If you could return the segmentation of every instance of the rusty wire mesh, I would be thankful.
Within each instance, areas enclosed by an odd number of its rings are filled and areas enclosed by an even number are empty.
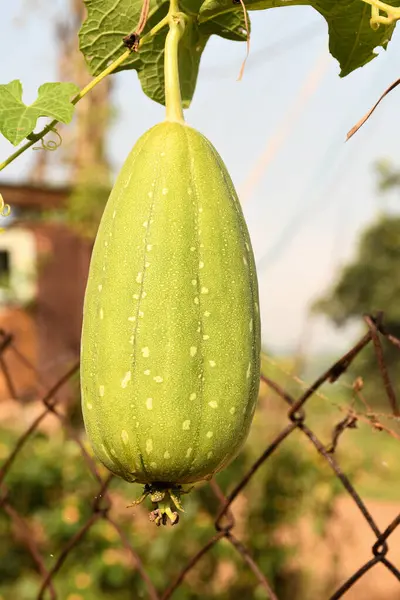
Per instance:
[[[359,579],[379,563],[385,566],[400,583],[400,570],[390,561],[388,539],[400,523],[400,513],[381,531],[367,506],[341,468],[334,454],[343,432],[356,424],[357,416],[349,406],[348,414],[333,428],[331,445],[326,447],[307,424],[306,404],[325,382],[333,383],[344,373],[357,355],[372,343],[382,379],[382,386],[393,414],[396,418],[400,414],[395,392],[384,359],[381,336],[400,350],[400,341],[385,330],[382,320],[382,315],[365,317],[367,332],[351,349],[338,360],[296,399],[278,384],[263,375],[263,380],[288,407],[286,425],[269,444],[227,497],[214,480],[208,483],[219,502],[219,510],[214,522],[215,533],[207,542],[181,569],[165,590],[160,591],[156,589],[137,551],[132,546],[119,523],[110,515],[111,499],[108,490],[113,476],[102,477],[96,464],[85,448],[79,436],[59,409],[57,393],[79,370],[79,362],[74,363],[57,382],[42,396],[43,411],[32,421],[0,468],[0,507],[12,522],[15,529],[20,530],[26,548],[30,555],[41,578],[41,585],[37,592],[37,600],[48,597],[54,600],[58,597],[53,581],[70,553],[99,520],[106,520],[117,533],[122,545],[131,558],[146,585],[148,597],[152,600],[167,600],[172,597],[187,575],[210,550],[224,538],[231,545],[253,573],[258,584],[262,586],[270,600],[279,600],[266,577],[253,559],[251,552],[235,534],[235,519],[230,509],[233,502],[265,462],[295,430],[300,430],[328,464],[356,506],[375,537],[370,559],[355,572],[331,595],[329,600],[343,598]],[[92,505],[90,517],[60,550],[51,568],[47,569],[39,548],[30,532],[28,524],[11,504],[5,480],[19,454],[46,416],[52,413],[59,420],[67,435],[78,444],[83,458],[98,485]],[[17,400],[15,380],[7,364],[8,353],[12,352],[28,367],[34,369],[16,347],[12,336],[0,329],[0,367],[10,395]],[[379,421],[370,414],[372,427],[381,428]]]

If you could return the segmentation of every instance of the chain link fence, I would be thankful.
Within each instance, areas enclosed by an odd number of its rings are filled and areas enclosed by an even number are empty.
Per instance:
[[[149,575],[138,551],[132,545],[118,520],[111,515],[112,498],[108,490],[113,476],[104,477],[99,466],[87,451],[79,433],[72,425],[61,409],[61,401],[56,397],[59,390],[79,372],[79,362],[74,363],[51,388],[45,391],[41,400],[42,409],[19,438],[11,452],[4,461],[0,470],[0,508],[8,517],[30,555],[41,582],[36,596],[37,600],[51,599],[56,600],[59,596],[56,590],[57,576],[71,552],[76,548],[95,524],[102,520],[107,522],[115,531],[123,547],[146,586],[148,598],[152,600],[167,600],[172,598],[188,575],[205,555],[225,539],[255,576],[255,585],[261,586],[270,600],[280,600],[265,575],[252,557],[252,550],[239,539],[231,506],[261,467],[295,431],[300,431],[330,467],[333,477],[338,479],[372,532],[375,540],[370,550],[370,559],[355,572],[331,595],[329,600],[337,600],[345,597],[347,592],[372,568],[379,564],[387,568],[398,581],[400,595],[400,571],[391,560],[388,543],[391,535],[400,524],[400,513],[381,531],[366,504],[340,466],[335,453],[344,431],[355,426],[359,417],[350,405],[342,420],[336,424],[331,433],[331,443],[326,447],[307,423],[308,419],[306,409],[308,401],[318,393],[322,384],[335,382],[345,372],[356,357],[368,346],[373,346],[382,381],[382,392],[386,395],[391,414],[397,418],[400,413],[395,392],[385,362],[381,339],[385,338],[400,351],[400,341],[385,330],[381,316],[365,316],[366,334],[296,399],[276,382],[262,375],[263,381],[287,407],[287,423],[269,444],[227,497],[214,480],[208,484],[218,500],[219,508],[214,521],[215,533],[187,563],[182,565],[181,570],[163,591],[158,590]],[[51,567],[46,568],[46,562],[25,518],[13,506],[7,486],[7,478],[23,448],[28,445],[44,419],[51,414],[59,421],[67,437],[77,444],[83,459],[97,484],[89,517],[58,552]],[[11,372],[7,362],[11,354],[26,368],[36,369],[19,350],[10,334],[0,330],[0,368],[10,396],[19,402],[16,384],[18,373]],[[371,412],[367,417],[372,427],[379,430],[385,428],[376,415]],[[137,595],[132,591],[131,598],[136,599]]]

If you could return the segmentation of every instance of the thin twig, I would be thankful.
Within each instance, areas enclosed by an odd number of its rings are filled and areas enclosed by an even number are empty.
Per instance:
[[[400,84],[400,77],[390,85],[383,93],[375,104],[348,132],[346,137],[346,141],[348,141],[362,126],[369,118],[381,102],[385,97],[387,95]]]

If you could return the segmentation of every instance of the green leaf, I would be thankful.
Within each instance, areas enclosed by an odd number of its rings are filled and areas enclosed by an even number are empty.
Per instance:
[[[309,5],[319,12],[327,21],[329,36],[329,48],[331,53],[339,62],[341,69],[341,77],[346,76],[354,70],[368,63],[377,55],[373,50],[378,46],[386,47],[392,36],[395,24],[387,26],[382,25],[375,31],[370,26],[371,6],[360,0],[244,0],[247,10],[261,10],[277,7],[301,5]],[[241,7],[233,4],[231,0],[205,0],[200,10],[199,21],[204,22],[210,19],[215,19],[216,15],[224,15],[230,12],[240,13]],[[400,7],[400,0],[391,0],[390,5]]]
[[[97,75],[124,52],[123,37],[134,31],[138,23],[143,0],[85,0],[88,15],[80,30],[80,46],[92,75]],[[202,23],[197,20],[202,0],[183,0],[180,5],[182,10],[188,15],[188,23],[181,43],[179,61],[183,107],[188,107],[194,94],[201,56],[209,37],[214,34],[236,41],[246,41],[246,33],[243,13],[235,12],[215,16]],[[164,49],[165,39],[168,29],[166,27],[142,45],[138,53],[134,53],[116,70],[136,69],[144,92],[155,101],[164,104]],[[142,37],[167,14],[169,5],[168,0],[151,0],[148,20]]]
[[[38,117],[50,117],[64,123],[69,123],[72,118],[74,107],[71,103],[71,99],[80,89],[73,83],[45,83],[38,89],[38,97],[32,105],[26,106],[22,101],[22,84],[18,79],[6,84],[0,85],[0,131],[13,145],[17,145],[34,131]]]

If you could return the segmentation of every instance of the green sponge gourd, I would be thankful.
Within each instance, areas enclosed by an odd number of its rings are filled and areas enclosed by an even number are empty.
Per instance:
[[[86,429],[95,454],[112,472],[128,481],[147,484],[147,491],[179,490],[181,485],[210,478],[236,455],[247,436],[256,405],[260,371],[260,327],[257,280],[251,243],[236,192],[222,159],[209,141],[200,133],[183,123],[165,121],[146,132],[134,146],[119,174],[105,209],[94,246],[84,305],[81,376],[83,413]]]

